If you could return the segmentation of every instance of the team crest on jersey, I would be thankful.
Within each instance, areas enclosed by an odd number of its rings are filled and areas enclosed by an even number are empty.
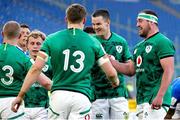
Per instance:
[[[44,72],[46,72],[48,70],[49,66],[47,65],[45,65],[42,70]]]
[[[121,53],[123,48],[121,47],[123,46],[120,45],[116,46],[116,49],[118,53]]]
[[[137,67],[141,67],[140,66],[142,63],[142,57],[139,55],[136,60]]]
[[[137,53],[137,49],[135,49],[134,52],[135,55]]]
[[[148,53],[152,50],[152,46],[150,45],[146,46],[146,50],[145,48],[146,53]]]

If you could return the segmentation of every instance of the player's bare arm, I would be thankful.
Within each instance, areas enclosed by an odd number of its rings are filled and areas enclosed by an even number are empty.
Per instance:
[[[113,58],[110,54],[109,57],[109,58],[113,66],[117,71],[117,72],[130,76],[136,75],[135,74],[134,62],[131,60],[126,61],[125,63],[121,63]]]
[[[119,84],[119,79],[117,75],[117,72],[112,65],[107,55],[104,56],[100,58],[99,57],[98,63],[101,68],[105,73],[108,79],[112,82],[112,86],[115,87],[117,87]]]
[[[168,87],[171,82],[173,76],[174,70],[174,57],[166,57],[168,58],[164,58],[160,60],[161,65],[164,71],[163,74],[161,82],[161,85],[156,97],[155,98],[152,103],[152,108],[155,109],[160,109],[162,105],[164,95]]]

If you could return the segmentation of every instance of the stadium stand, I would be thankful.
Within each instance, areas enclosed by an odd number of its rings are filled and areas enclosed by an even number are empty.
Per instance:
[[[130,47],[132,47],[138,42],[137,40],[139,39],[137,34],[136,33],[136,18],[138,11],[147,8],[155,10],[160,16],[160,20],[159,25],[162,32],[167,34],[171,39],[175,39],[176,35],[177,35],[179,40],[179,34],[177,29],[179,28],[178,23],[179,18],[164,10],[156,4],[152,4],[154,3],[150,1],[152,0],[147,1],[139,0],[133,0],[137,2],[125,2],[121,0],[116,0],[112,1],[108,0],[90,0],[84,1],[80,0],[76,0],[75,2],[80,3],[86,6],[88,10],[89,15],[88,16],[87,24],[90,25],[91,23],[90,19],[90,15],[94,9],[101,8],[106,8],[110,10],[112,22],[112,31],[114,31],[120,34],[125,37],[128,41],[130,45]],[[65,28],[64,15],[64,11],[67,5],[72,3],[75,1],[71,0],[68,0],[64,1],[60,0],[56,0],[52,1],[48,0],[30,0],[32,1],[26,0],[8,0],[4,1],[0,1],[1,10],[0,11],[1,15],[0,20],[2,21],[1,28],[3,23],[8,20],[16,20],[20,22],[21,23],[26,23],[30,25],[32,29],[37,28],[43,31],[47,34],[51,33],[59,29]],[[174,7],[174,10],[179,10],[178,7],[168,0],[163,0],[167,2],[163,3],[170,6],[170,7]],[[175,29],[169,29],[173,27]]]

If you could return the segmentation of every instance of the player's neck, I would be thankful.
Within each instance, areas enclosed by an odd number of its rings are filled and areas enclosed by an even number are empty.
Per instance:
[[[67,28],[68,26],[68,29],[71,28],[83,29],[84,25],[82,24],[68,24]]]
[[[158,29],[150,32],[149,33],[146,38],[147,40],[149,38],[158,32],[160,31]]]
[[[153,26],[147,35],[145,39],[148,39],[149,38],[158,32],[159,32],[159,28],[155,26]]]
[[[37,56],[33,55],[30,54],[30,58],[32,58],[35,62],[35,60]]]
[[[108,40],[111,36],[111,33],[109,29],[106,34],[102,36],[101,36],[104,40]]]
[[[11,45],[17,46],[17,40],[15,39],[3,39],[3,43],[7,43]]]
[[[22,51],[26,52],[27,50],[27,48],[22,45],[18,43],[17,42],[17,45]]]

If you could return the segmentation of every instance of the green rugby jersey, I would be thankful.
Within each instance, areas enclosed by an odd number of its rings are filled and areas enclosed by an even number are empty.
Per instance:
[[[8,44],[3,44],[1,45],[0,46],[0,98],[9,97],[13,97],[17,96],[20,90],[24,80],[25,76],[29,69],[31,65],[30,59],[19,49],[15,46]]]
[[[44,51],[51,56],[51,62],[53,70],[53,82],[52,91],[59,90],[65,90],[79,92],[85,94],[91,100],[93,93],[92,95],[91,80],[91,76],[90,72],[96,60],[97,60],[101,57],[104,56],[105,52],[101,45],[95,38],[79,29],[64,29],[66,30],[59,31],[55,33],[48,36],[43,44],[41,51]]]
[[[28,108],[43,107],[47,108],[49,105],[49,100],[48,91],[37,82],[35,82],[28,91],[25,95],[24,99],[25,103],[25,107]],[[49,58],[42,70],[42,71],[45,75],[51,79],[52,77],[52,67],[50,62],[50,58]]]
[[[160,59],[162,59],[170,56],[174,56],[175,52],[175,49],[171,41],[161,33],[157,33],[151,37],[137,44],[134,50],[134,59],[136,70],[136,74],[137,98],[137,103],[139,104],[147,102],[152,103],[153,99],[155,98],[160,87],[162,77],[163,73],[163,70],[160,63]],[[170,105],[171,99],[171,86],[169,86],[167,90],[163,99],[163,104]]]
[[[124,78],[122,74],[118,73],[119,81],[120,79],[120,84],[118,87],[114,88],[112,88],[112,86],[110,82],[107,78],[105,74],[97,65],[94,65],[92,72],[93,81],[92,84],[94,87],[95,96],[97,99],[106,98],[122,97],[126,97],[128,96],[126,87]],[[113,32],[108,40],[105,40],[97,36],[93,36],[98,39],[104,48],[107,53],[114,56],[116,60],[117,60],[120,62],[124,62],[130,59],[131,59],[131,55],[126,41],[124,38],[114,33]]]

